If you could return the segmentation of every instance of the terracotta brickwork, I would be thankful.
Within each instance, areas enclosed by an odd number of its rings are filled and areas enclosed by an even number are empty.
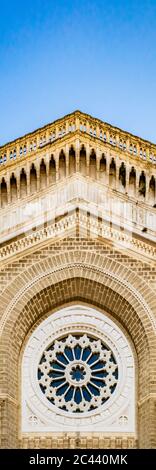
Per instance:
[[[3,224],[0,228],[1,243],[0,248],[0,443],[0,448],[156,448],[156,297],[155,292],[156,284],[155,207],[156,149],[154,145],[108,125],[77,111],[59,121],[7,145],[0,149],[1,155],[0,177],[1,185],[1,202],[0,217]],[[133,346],[136,370],[136,433],[132,435],[123,431],[117,434],[93,433],[61,433],[57,435],[37,433],[22,433],[21,424],[21,389],[22,359],[25,346],[36,326],[51,314],[63,307],[70,306],[77,303],[94,307],[106,314],[123,329]],[[120,211],[112,205],[113,198],[119,203]],[[51,205],[51,198],[56,196],[55,209]],[[30,207],[34,209],[36,203],[38,212],[30,212]],[[127,217],[123,211],[125,207],[130,211]],[[135,177],[130,175],[132,167],[135,171]]]

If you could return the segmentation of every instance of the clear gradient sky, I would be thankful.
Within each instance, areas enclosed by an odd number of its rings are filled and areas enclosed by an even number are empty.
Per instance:
[[[156,0],[11,0],[0,0],[0,145],[37,128],[62,116],[78,109],[147,139],[156,142]]]

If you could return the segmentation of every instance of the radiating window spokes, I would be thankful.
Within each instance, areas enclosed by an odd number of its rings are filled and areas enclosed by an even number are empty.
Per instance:
[[[113,353],[110,348],[103,344],[101,340],[93,338],[87,334],[75,335],[68,334],[68,336],[55,340],[49,348],[45,350],[41,358],[38,368],[38,379],[40,388],[47,399],[59,408],[66,411],[75,412],[92,411],[107,401],[115,391],[118,380],[118,368],[116,360]]]

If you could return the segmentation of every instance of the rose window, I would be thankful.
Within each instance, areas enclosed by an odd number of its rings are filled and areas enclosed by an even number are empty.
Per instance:
[[[45,350],[41,358],[38,368],[38,379],[40,388],[47,399],[59,408],[66,411],[75,412],[91,411],[103,404],[109,399],[114,392],[117,385],[118,377],[118,367],[114,356],[111,350],[104,344],[99,339],[95,339],[85,334],[83,335],[70,335],[55,341],[49,348]]]

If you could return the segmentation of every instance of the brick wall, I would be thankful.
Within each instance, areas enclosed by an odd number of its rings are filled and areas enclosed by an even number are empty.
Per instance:
[[[151,281],[156,282],[154,267],[148,263],[117,250],[103,241],[73,238],[69,240],[65,239],[42,247],[36,251],[31,249],[26,256],[8,262],[1,271],[1,283],[2,293],[0,299],[0,311],[3,318],[1,343],[0,348],[0,362],[1,376],[0,380],[1,414],[1,447],[50,447],[54,446],[75,447],[114,447],[118,448],[135,447],[156,447],[155,416],[156,386],[156,342],[153,324],[156,311],[156,301]],[[37,436],[32,440],[31,436],[21,437],[20,432],[20,382],[22,351],[32,330],[45,318],[52,312],[63,306],[77,301],[94,306],[111,315],[114,320],[120,323],[132,340],[136,356],[137,384],[137,424],[138,434],[134,441],[131,437],[122,436],[79,436],[78,442],[75,436],[59,436],[56,443],[53,437]]]

